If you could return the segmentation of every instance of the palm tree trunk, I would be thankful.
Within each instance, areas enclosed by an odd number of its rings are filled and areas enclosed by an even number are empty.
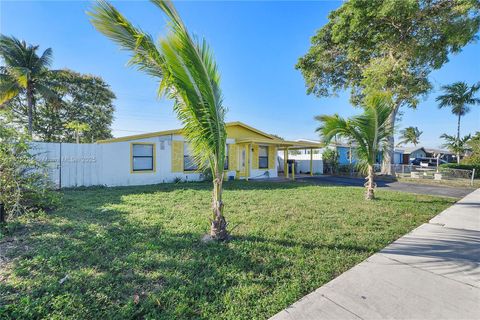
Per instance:
[[[77,131],[75,131],[76,143],[79,144],[79,132]]]
[[[27,85],[27,98],[28,118],[28,133],[31,138],[33,134],[33,91],[29,82]]]
[[[457,148],[459,148],[460,144],[460,130],[461,114],[458,115],[457,132]],[[460,152],[461,151],[457,150],[457,164],[460,164]]]
[[[368,165],[368,171],[366,187],[366,191],[365,198],[366,200],[370,200],[374,199],[374,170],[372,165]]]
[[[393,175],[396,173],[392,172],[392,166],[394,158],[394,136],[393,132],[392,132],[388,139],[386,151],[383,153],[382,158],[382,166],[381,173],[384,175]],[[398,113],[399,104],[393,108],[388,120],[389,125],[393,128],[395,124],[396,117],[397,111]]]
[[[229,236],[227,230],[227,223],[223,214],[223,207],[224,207],[222,199],[223,185],[223,178],[221,173],[217,169],[216,175],[213,181],[213,218],[211,224],[210,236],[216,240],[227,240]]]

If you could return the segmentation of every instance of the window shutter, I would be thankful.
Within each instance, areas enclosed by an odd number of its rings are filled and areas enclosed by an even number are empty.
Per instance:
[[[269,146],[268,149],[268,168],[271,169],[275,169],[275,163],[277,158],[276,153],[276,148],[273,146]]]
[[[172,154],[172,172],[183,172],[184,151],[184,142],[182,141],[172,141],[171,156]]]
[[[259,150],[258,145],[253,144],[255,145],[252,146],[253,150],[252,161],[252,169],[258,169],[259,167]]]
[[[237,146],[234,144],[230,144],[229,146],[228,159],[229,163],[228,164],[228,171],[235,171],[238,169],[237,160]]]

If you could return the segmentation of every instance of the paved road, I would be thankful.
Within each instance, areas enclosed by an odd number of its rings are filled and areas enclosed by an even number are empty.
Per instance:
[[[369,258],[271,318],[272,320],[341,319],[480,319],[480,188],[432,219]]]
[[[406,192],[433,195],[461,198],[475,190],[471,188],[462,188],[442,186],[426,185],[411,183],[407,183],[395,181],[386,181],[376,180],[377,187]],[[363,186],[366,181],[362,178],[339,177],[335,176],[321,175],[322,176],[304,177],[297,179],[298,180],[307,181],[322,184],[328,184],[346,186]]]

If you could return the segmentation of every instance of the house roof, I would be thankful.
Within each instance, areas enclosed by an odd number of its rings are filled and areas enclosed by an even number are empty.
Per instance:
[[[250,126],[242,122],[237,121],[226,123],[227,132],[229,136],[235,138],[237,143],[251,143],[270,144],[280,146],[286,148],[318,148],[322,146],[318,142],[300,141],[293,141],[283,140]],[[97,143],[108,143],[129,141],[161,136],[165,135],[182,134],[182,129],[174,129],[172,130],[168,130],[128,136],[97,141]]]
[[[424,149],[427,153],[444,154],[454,154],[453,152],[446,150],[442,149],[430,148],[424,148]]]
[[[447,150],[432,148],[431,148],[419,146],[415,147],[409,147],[404,149],[404,154],[410,154],[418,150],[419,150],[423,149],[425,153],[444,154],[453,154],[453,153]]]
[[[417,147],[410,147],[404,148],[403,153],[406,154],[410,154],[414,152],[422,149],[426,152],[425,148],[420,146],[415,146]]]
[[[126,141],[143,139],[148,138],[174,134],[182,134],[182,128],[178,128],[176,129],[166,130],[147,133],[141,134],[132,135],[116,138],[102,140],[98,140],[97,143],[104,143],[121,142]],[[239,126],[256,133],[268,139],[273,139],[275,140],[278,139],[264,132],[250,126],[241,122],[230,122],[225,124],[227,128],[235,126]]]

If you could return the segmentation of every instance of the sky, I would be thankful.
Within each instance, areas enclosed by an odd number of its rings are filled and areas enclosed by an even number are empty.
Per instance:
[[[319,126],[314,119],[315,115],[336,113],[347,117],[361,112],[349,105],[347,93],[340,93],[337,97],[321,98],[306,94],[305,84],[302,75],[295,67],[298,58],[306,53],[310,45],[310,39],[327,21],[328,13],[342,5],[340,1],[176,1],[176,6],[185,23],[191,32],[206,39],[212,48],[222,76],[221,86],[224,96],[224,102],[228,109],[226,121],[241,121],[266,132],[276,134],[288,139],[319,139],[314,129]],[[40,49],[52,48],[54,55],[53,69],[68,68],[76,71],[100,76],[109,84],[116,95],[113,133],[115,137],[176,128],[181,126],[172,110],[172,101],[157,98],[156,93],[158,81],[126,65],[130,56],[93,28],[86,13],[92,2],[88,1],[0,1],[0,33],[14,36],[30,43],[40,45]],[[461,53],[450,57],[450,61],[429,76],[434,88],[416,110],[404,109],[402,118],[397,124],[398,129],[416,125],[423,133],[420,140],[422,146],[438,147],[443,143],[438,137],[443,133],[456,134],[456,117],[447,109],[439,109],[434,97],[440,94],[440,86],[459,81],[465,81],[470,84],[480,81],[480,43],[474,43],[465,47]],[[166,20],[160,10],[147,1],[113,1],[114,5],[132,22],[157,38],[166,32]],[[471,112],[462,119],[462,135],[480,130],[480,106],[473,106]]]

